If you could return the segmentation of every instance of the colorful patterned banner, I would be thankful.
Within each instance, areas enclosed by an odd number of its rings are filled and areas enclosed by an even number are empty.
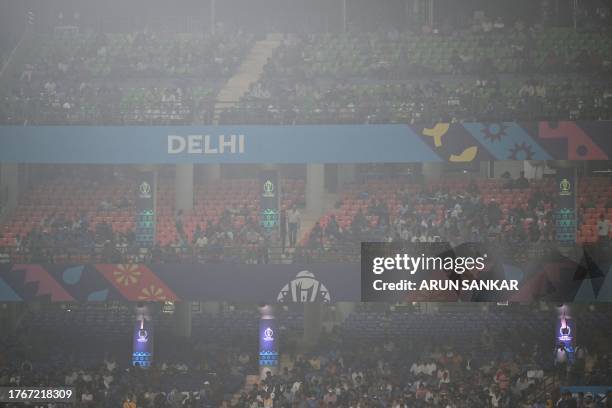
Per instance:
[[[169,264],[147,265],[102,264],[94,265],[0,265],[0,302],[37,300],[58,302],[71,301],[173,301],[182,300],[205,301],[235,301],[255,303],[272,303],[359,301],[361,297],[360,263],[348,263],[297,265],[245,265],[220,263],[216,264]],[[443,297],[431,298],[407,294],[405,301],[492,301],[505,300],[525,302],[540,300],[559,302],[584,301],[612,302],[612,261],[597,261],[598,254],[594,248],[595,253],[585,250],[578,256],[565,256],[556,251],[521,264],[504,261],[495,273],[498,278],[518,280],[520,290],[504,298],[498,293],[447,292]]]

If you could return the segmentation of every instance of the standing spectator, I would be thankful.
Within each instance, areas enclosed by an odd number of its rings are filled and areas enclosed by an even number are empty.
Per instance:
[[[610,222],[605,217],[603,213],[601,213],[597,225],[598,241],[601,246],[607,246],[609,241],[608,235],[609,237]]]
[[[174,388],[167,396],[167,404],[169,407],[176,408],[180,407],[182,404],[183,398],[181,394],[179,393],[178,389]]]
[[[525,189],[529,187],[529,182],[527,178],[525,176],[525,172],[521,170],[519,178],[517,179],[515,183],[515,187],[521,189]]]
[[[323,230],[319,222],[316,222],[316,223],[312,230],[310,234],[309,241],[310,246],[314,248],[322,248],[323,246]]]
[[[297,242],[297,237],[300,225],[301,220],[301,216],[299,211],[295,205],[290,209],[287,215],[287,220],[289,236],[289,243],[290,247],[294,248]]]
[[[564,344],[560,342],[555,353],[555,363],[557,371],[559,378],[561,378],[567,374],[568,354]]]
[[[183,220],[183,211],[179,210],[176,215],[175,218],[175,226],[178,237],[182,239],[184,235]]]
[[[340,228],[337,222],[335,215],[332,214],[329,220],[325,229],[325,234],[328,238],[332,238],[336,239],[339,238],[340,234]]]

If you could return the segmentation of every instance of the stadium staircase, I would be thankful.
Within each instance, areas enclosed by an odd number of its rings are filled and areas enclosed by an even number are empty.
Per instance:
[[[252,84],[260,80],[264,70],[264,67],[276,48],[282,43],[282,34],[276,33],[272,33],[267,35],[266,39],[256,42],[236,72],[227,82],[217,95],[214,111],[214,116],[213,123],[217,126],[222,111],[237,104],[240,100],[249,90]]]
[[[34,43],[35,38],[33,31],[28,27],[27,27],[19,40],[9,55],[4,64],[0,66],[0,92],[4,95],[8,95],[15,83],[15,81],[21,74],[25,63],[31,60],[32,49],[35,49]]]

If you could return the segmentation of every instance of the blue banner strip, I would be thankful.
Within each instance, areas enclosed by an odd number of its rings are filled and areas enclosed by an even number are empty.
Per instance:
[[[373,125],[369,126],[247,126],[227,127],[167,126],[145,127],[116,126],[102,127],[70,126],[0,126],[0,162],[47,163],[95,163],[124,164],[147,163],[157,164],[170,163],[313,163],[441,161],[440,157],[409,127],[404,125]]]

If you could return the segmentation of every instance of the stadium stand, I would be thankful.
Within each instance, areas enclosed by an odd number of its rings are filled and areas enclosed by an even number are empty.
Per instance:
[[[598,241],[599,237],[597,233],[597,223],[600,216],[603,215],[608,219],[612,214],[612,196],[609,190],[609,180],[603,180],[600,178],[588,178],[583,181],[579,187],[580,198],[579,198],[581,210],[579,214],[580,219],[579,222],[578,242],[594,243]]]
[[[612,120],[612,37],[609,1],[471,0],[467,6],[455,0],[326,1],[280,0],[187,1],[71,2],[26,2],[23,10],[3,5],[0,22],[27,12],[28,24],[15,51],[0,44],[0,91],[0,123],[9,137],[37,126],[58,125],[80,132],[80,126],[121,126],[127,136],[131,125],[152,126],[162,136],[161,156],[106,157],[79,165],[79,157],[39,163],[7,161],[0,169],[0,387],[74,386],[76,402],[25,405],[51,408],[612,408],[612,309],[610,304],[612,181],[602,121]],[[416,124],[410,131],[458,122],[482,122],[485,142],[466,134],[473,156],[453,154],[452,134],[413,136],[430,155],[420,163],[363,163],[383,160],[366,150],[355,159],[304,163],[301,149],[336,153],[323,143],[296,143],[294,162],[250,163],[251,151],[227,152],[166,152],[166,129],[186,125],[200,133],[250,125]],[[495,263],[480,269],[489,277],[515,280],[528,289],[519,295],[460,290],[445,297],[412,302],[412,293],[397,291],[399,302],[364,302],[364,274],[359,278],[360,242],[484,244]],[[156,212],[154,243],[144,248],[136,240],[137,215],[150,214]],[[484,147],[502,140],[487,130],[487,123],[514,122],[520,134],[505,146]],[[578,220],[569,219],[563,246],[557,236],[555,215],[563,208]],[[449,279],[480,279],[457,272],[428,271]],[[291,223],[300,232],[296,245],[284,242]],[[375,126],[349,126],[363,130],[368,141],[376,141]],[[105,18],[140,23],[113,29]],[[279,130],[257,126],[261,140]],[[540,143],[542,150],[532,162],[530,149]],[[565,386],[580,387],[575,396],[562,391]],[[175,20],[166,14],[175,8],[184,15]],[[290,224],[286,209],[300,209]],[[576,203],[561,204],[564,190]],[[322,126],[325,136],[333,133],[334,126]],[[271,221],[278,211],[282,226]],[[24,406],[0,401],[7,408]]]
[[[133,34],[84,34],[35,39],[28,55],[24,57],[0,109],[2,124],[211,124],[218,113],[221,124],[402,123],[430,123],[438,121],[589,120],[610,119],[612,90],[609,73],[612,68],[610,35],[605,31],[579,32],[564,28],[537,29],[530,27],[489,32],[417,33],[353,33],[347,34],[289,35],[268,61],[263,76],[240,101],[215,101],[219,90],[244,59],[254,41],[253,36],[244,33],[205,35],[140,32]],[[215,111],[215,102],[224,102],[220,113]]]
[[[203,334],[188,342],[171,335],[171,314],[158,311],[158,343],[174,347],[159,347],[159,366],[143,372],[120,363],[130,351],[120,346],[121,328],[129,329],[129,307],[121,304],[84,306],[69,305],[38,312],[30,312],[24,319],[16,338],[3,338],[0,357],[15,356],[0,371],[0,385],[27,383],[37,379],[76,386],[77,406],[114,407],[130,394],[143,407],[189,407],[228,406],[232,403],[242,406],[262,406],[268,402],[274,406],[297,406],[311,404],[330,406],[360,406],[366,404],[393,406],[427,406],[484,407],[493,406],[532,407],[553,397],[547,392],[562,383],[592,385],[605,383],[610,357],[604,341],[612,326],[604,305],[598,310],[585,310],[580,313],[581,330],[591,335],[571,369],[554,365],[545,350],[550,346],[546,337],[538,335],[541,329],[551,329],[550,311],[517,305],[509,308],[473,307],[470,313],[458,312],[415,313],[398,310],[372,311],[365,307],[349,315],[345,321],[323,336],[317,349],[304,353],[288,351],[289,357],[278,375],[265,379],[258,385],[242,385],[245,375],[254,372],[254,349],[244,340],[255,331],[256,314],[246,311],[230,311],[214,316],[203,314],[193,316],[193,325],[204,328]],[[79,344],[79,337],[97,332],[97,343],[116,346],[113,353],[92,350],[91,344]],[[301,314],[285,311],[278,318],[287,331],[298,329]],[[33,331],[47,334],[52,341],[41,348],[40,340],[28,336]],[[65,344],[73,344],[68,353]],[[68,367],[61,361],[72,361]],[[90,394],[94,402],[87,401]]]
[[[52,262],[86,262],[93,259],[122,259],[137,262],[140,258],[139,249],[134,247],[134,235],[135,213],[129,176],[98,180],[66,176],[41,184],[28,193],[11,218],[2,228],[2,237],[0,246],[12,248],[10,256],[13,260],[46,259]],[[256,179],[233,179],[198,185],[195,191],[195,203],[193,213],[181,215],[174,210],[174,187],[170,180],[162,179],[158,188],[157,219],[157,247],[146,253],[156,261],[179,261],[185,256],[210,260],[214,259],[239,260],[243,262],[261,262],[260,248],[264,243],[264,236],[260,230]],[[285,179],[282,183],[282,205],[287,208],[304,203],[304,179]],[[227,248],[229,252],[222,254],[223,248]]]
[[[288,84],[273,91],[260,91],[258,87],[253,88],[249,96],[236,107],[224,111],[221,117],[221,123],[228,124],[330,124],[421,123],[477,121],[487,122],[521,120],[551,120],[558,117],[567,120],[597,120],[610,118],[610,84],[605,81],[590,81],[575,76],[551,77],[534,76],[530,77],[495,79],[481,81],[474,79],[436,78],[382,84],[374,82],[370,84],[356,83]],[[274,86],[279,87],[279,81],[274,81]]]
[[[246,34],[233,34],[205,35],[138,32],[134,34],[93,34],[59,35],[31,39],[27,54],[13,64],[21,64],[0,109],[2,122],[6,124],[150,124],[161,125],[174,124],[211,123],[214,98],[225,80],[230,77],[251,46],[253,37]]]
[[[364,241],[450,242],[456,244],[464,242],[498,242],[514,247],[522,246],[525,250],[537,244],[551,243],[555,241],[553,206],[550,196],[554,187],[551,180],[544,179],[531,181],[516,179],[473,179],[460,178],[425,184],[395,180],[377,180],[351,185],[340,192],[340,198],[335,209],[321,217],[311,232],[305,236],[301,244],[315,250],[326,251],[338,244],[355,244]],[[581,179],[578,198],[580,210],[577,242],[591,244],[598,242],[597,221],[602,214],[609,218],[612,213],[612,191],[609,178],[588,177]]]
[[[299,249],[293,256],[294,262],[308,262],[338,260],[355,261],[360,259],[360,242],[449,242],[453,245],[469,242],[489,243],[500,250],[498,257],[524,264],[556,249],[554,205],[550,198],[553,187],[552,181],[544,179],[528,182],[522,187],[517,186],[519,180],[469,180],[462,178],[425,185],[411,181],[384,181],[378,180],[352,185],[341,191],[335,208],[322,216],[310,231],[303,236]],[[610,179],[603,177],[586,177],[581,179],[578,197],[578,229],[575,243],[589,247],[601,246],[606,253],[607,243],[598,232],[599,218],[608,219],[612,216],[612,200],[610,196]]]
[[[455,245],[465,242],[493,242],[524,250],[514,252],[521,256],[555,244],[554,203],[549,199],[554,187],[551,179],[528,180],[460,178],[425,184],[406,179],[372,180],[346,185],[339,193],[335,208],[320,217],[311,230],[302,236],[297,249],[286,257],[277,236],[267,237],[260,230],[256,179],[232,179],[196,185],[193,213],[180,215],[174,209],[174,189],[170,180],[162,178],[158,192],[157,247],[143,253],[134,242],[135,216],[129,176],[109,179],[97,181],[64,177],[34,187],[2,227],[0,243],[5,257],[16,262],[37,259],[53,263],[109,260],[179,262],[184,260],[245,262],[250,263],[300,261],[349,260],[359,258],[358,243],[364,241],[426,242],[447,241]],[[597,222],[602,214],[609,219],[612,215],[612,186],[608,177],[583,177],[579,183],[577,244],[594,244],[598,242]],[[303,206],[305,201],[305,183],[303,179],[284,179],[282,185],[282,207]]]
[[[551,28],[542,30],[519,28],[492,32],[414,33],[372,33],[326,34],[290,37],[268,63],[264,77],[238,105],[222,114],[221,123],[301,124],[326,123],[428,123],[440,121],[476,121],[588,119],[610,119],[610,83],[606,74],[612,67],[610,57],[611,37],[605,32],[578,32],[568,29]]]

